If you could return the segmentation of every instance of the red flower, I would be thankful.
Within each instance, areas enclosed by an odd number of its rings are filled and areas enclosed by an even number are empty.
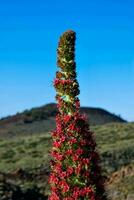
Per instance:
[[[62,171],[62,167],[61,163],[57,163],[54,167],[54,169],[57,173],[61,173]]]
[[[68,132],[67,135],[71,137],[73,136],[73,133],[72,132]]]
[[[81,108],[80,107],[80,102],[78,98],[75,103],[77,109]]]
[[[60,199],[56,193],[57,192],[52,192],[51,197],[50,195],[49,200],[60,200]]]
[[[84,164],[89,164],[90,160],[89,158],[83,158],[82,160]]]
[[[51,174],[49,178],[49,183],[58,184],[59,181],[57,177],[53,174]]]
[[[64,198],[62,199],[64,200],[75,200],[71,197],[66,197]]]
[[[83,139],[83,140],[80,141],[80,144],[83,146],[87,144],[87,141]]]
[[[67,175],[67,172],[61,172],[60,175],[60,177],[64,179]]]
[[[52,150],[51,154],[53,157],[54,158],[57,160],[61,161],[62,159],[63,161],[63,155],[57,152],[53,151]]]
[[[51,186],[52,191],[57,192],[58,188],[54,185]]]
[[[72,156],[73,160],[74,161],[78,161],[79,160],[79,156],[75,154]]]
[[[60,141],[63,142],[65,141],[66,137],[65,136],[61,136]]]
[[[87,177],[89,177],[90,174],[89,171],[85,171],[87,172],[84,172],[84,176]]]
[[[72,123],[69,127],[70,130],[74,131],[75,129],[74,123],[73,125]]]
[[[62,145],[61,141],[54,141],[53,144],[54,147],[58,148]]]
[[[93,193],[92,189],[89,187],[85,187],[84,190],[85,194]]]
[[[63,119],[65,123],[68,123],[70,121],[71,117],[70,115],[64,115]]]
[[[67,154],[67,156],[72,154],[73,150],[72,152],[72,149],[68,149],[65,153],[66,156]]]
[[[71,145],[77,142],[76,138],[73,138],[69,140],[69,142]]]
[[[70,165],[67,169],[67,176],[71,175],[73,172],[74,170]]]
[[[55,79],[54,81],[54,85],[55,87],[58,83],[59,85],[60,80],[59,79]]]
[[[63,192],[65,192],[69,191],[69,185],[65,182],[67,181],[62,180],[61,182],[60,180],[60,185],[62,189]]]
[[[83,149],[79,148],[76,150],[76,154],[79,155],[81,155],[83,153]]]
[[[76,169],[75,168],[75,172],[78,176],[79,175],[82,168],[80,164],[79,163]]]
[[[90,187],[86,187],[81,190],[81,194],[82,196],[86,196],[90,197],[91,200],[95,200],[95,197],[93,189]]]
[[[73,192],[73,196],[74,200],[77,200],[80,194],[80,188],[79,187],[75,187]]]
[[[56,87],[58,84],[63,84],[61,85],[73,83],[73,81],[68,79],[68,80],[57,79],[57,77],[54,81],[53,85]]]

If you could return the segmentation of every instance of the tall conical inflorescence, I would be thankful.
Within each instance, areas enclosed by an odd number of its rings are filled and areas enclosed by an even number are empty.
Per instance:
[[[75,41],[76,37],[75,32],[69,30],[63,34],[60,38],[57,53],[58,51],[58,57],[57,64],[60,69],[56,74],[56,77],[54,81],[54,86],[57,93],[56,97],[58,109],[59,111],[56,117],[56,129],[51,133],[53,141],[53,145],[51,153],[52,157],[51,166],[51,173],[49,179],[51,193],[48,200],[107,200],[104,187],[104,183],[99,164],[99,156],[96,150],[96,144],[92,133],[89,128],[89,126],[84,115],[80,114],[79,110],[80,106],[78,97],[79,91],[79,86],[76,77],[75,49]]]

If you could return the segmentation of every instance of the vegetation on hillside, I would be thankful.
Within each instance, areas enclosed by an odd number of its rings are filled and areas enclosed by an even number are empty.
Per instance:
[[[43,134],[29,135],[26,136],[25,134],[15,136],[11,138],[0,138],[0,191],[1,196],[3,191],[8,191],[4,194],[14,193],[15,188],[18,187],[22,194],[26,193],[27,195],[31,190],[31,195],[35,187],[38,194],[47,196],[48,190],[47,180],[49,173],[49,159],[50,161],[49,151],[51,147],[51,137],[49,133],[41,133]],[[102,164],[104,167],[104,174],[107,178],[107,186],[109,194],[112,196],[112,200],[126,200],[128,196],[132,200],[133,200],[134,190],[134,127],[134,123],[111,123],[106,125],[96,126],[92,126],[91,130],[95,132],[99,152],[101,153],[102,160]],[[9,186],[3,190],[3,184]],[[0,195],[0,199],[7,200],[6,197],[2,199]],[[38,197],[34,200],[37,200],[42,199]],[[3,176],[6,182],[3,183]],[[29,200],[33,200],[32,198],[29,197]]]

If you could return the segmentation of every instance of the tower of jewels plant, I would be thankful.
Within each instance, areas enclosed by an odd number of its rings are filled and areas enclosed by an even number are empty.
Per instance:
[[[52,157],[51,164],[51,171],[49,181],[51,192],[49,196],[49,200],[107,200],[104,187],[104,183],[99,163],[99,156],[96,150],[96,144],[94,139],[93,134],[90,130],[85,115],[79,113],[80,108],[80,104],[78,96],[80,91],[79,90],[79,85],[76,78],[75,48],[75,43],[76,35],[74,31],[69,30],[63,34],[60,38],[57,51],[58,56],[57,61],[57,66],[59,67],[59,71],[56,72],[56,77],[53,83],[57,93],[56,96],[58,111],[56,118],[56,129],[51,132],[53,143],[51,153]]]

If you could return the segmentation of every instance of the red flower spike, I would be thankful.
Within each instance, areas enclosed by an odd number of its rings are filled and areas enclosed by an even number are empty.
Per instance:
[[[53,141],[53,145],[51,153],[52,158],[51,165],[51,171],[49,181],[51,193],[48,200],[78,200],[82,199],[87,200],[107,200],[105,192],[103,178],[101,174],[101,169],[99,164],[100,160],[98,153],[96,151],[96,145],[93,134],[90,130],[87,122],[87,118],[85,114],[80,114],[80,102],[78,97],[79,91],[79,87],[78,83],[76,79],[77,73],[76,75],[75,51],[75,41],[76,37],[75,32],[69,30],[62,35],[60,39],[57,51],[58,55],[57,64],[60,69],[56,74],[56,77],[53,83],[57,93],[56,96],[58,112],[56,116],[56,130],[52,131],[51,134]]]

